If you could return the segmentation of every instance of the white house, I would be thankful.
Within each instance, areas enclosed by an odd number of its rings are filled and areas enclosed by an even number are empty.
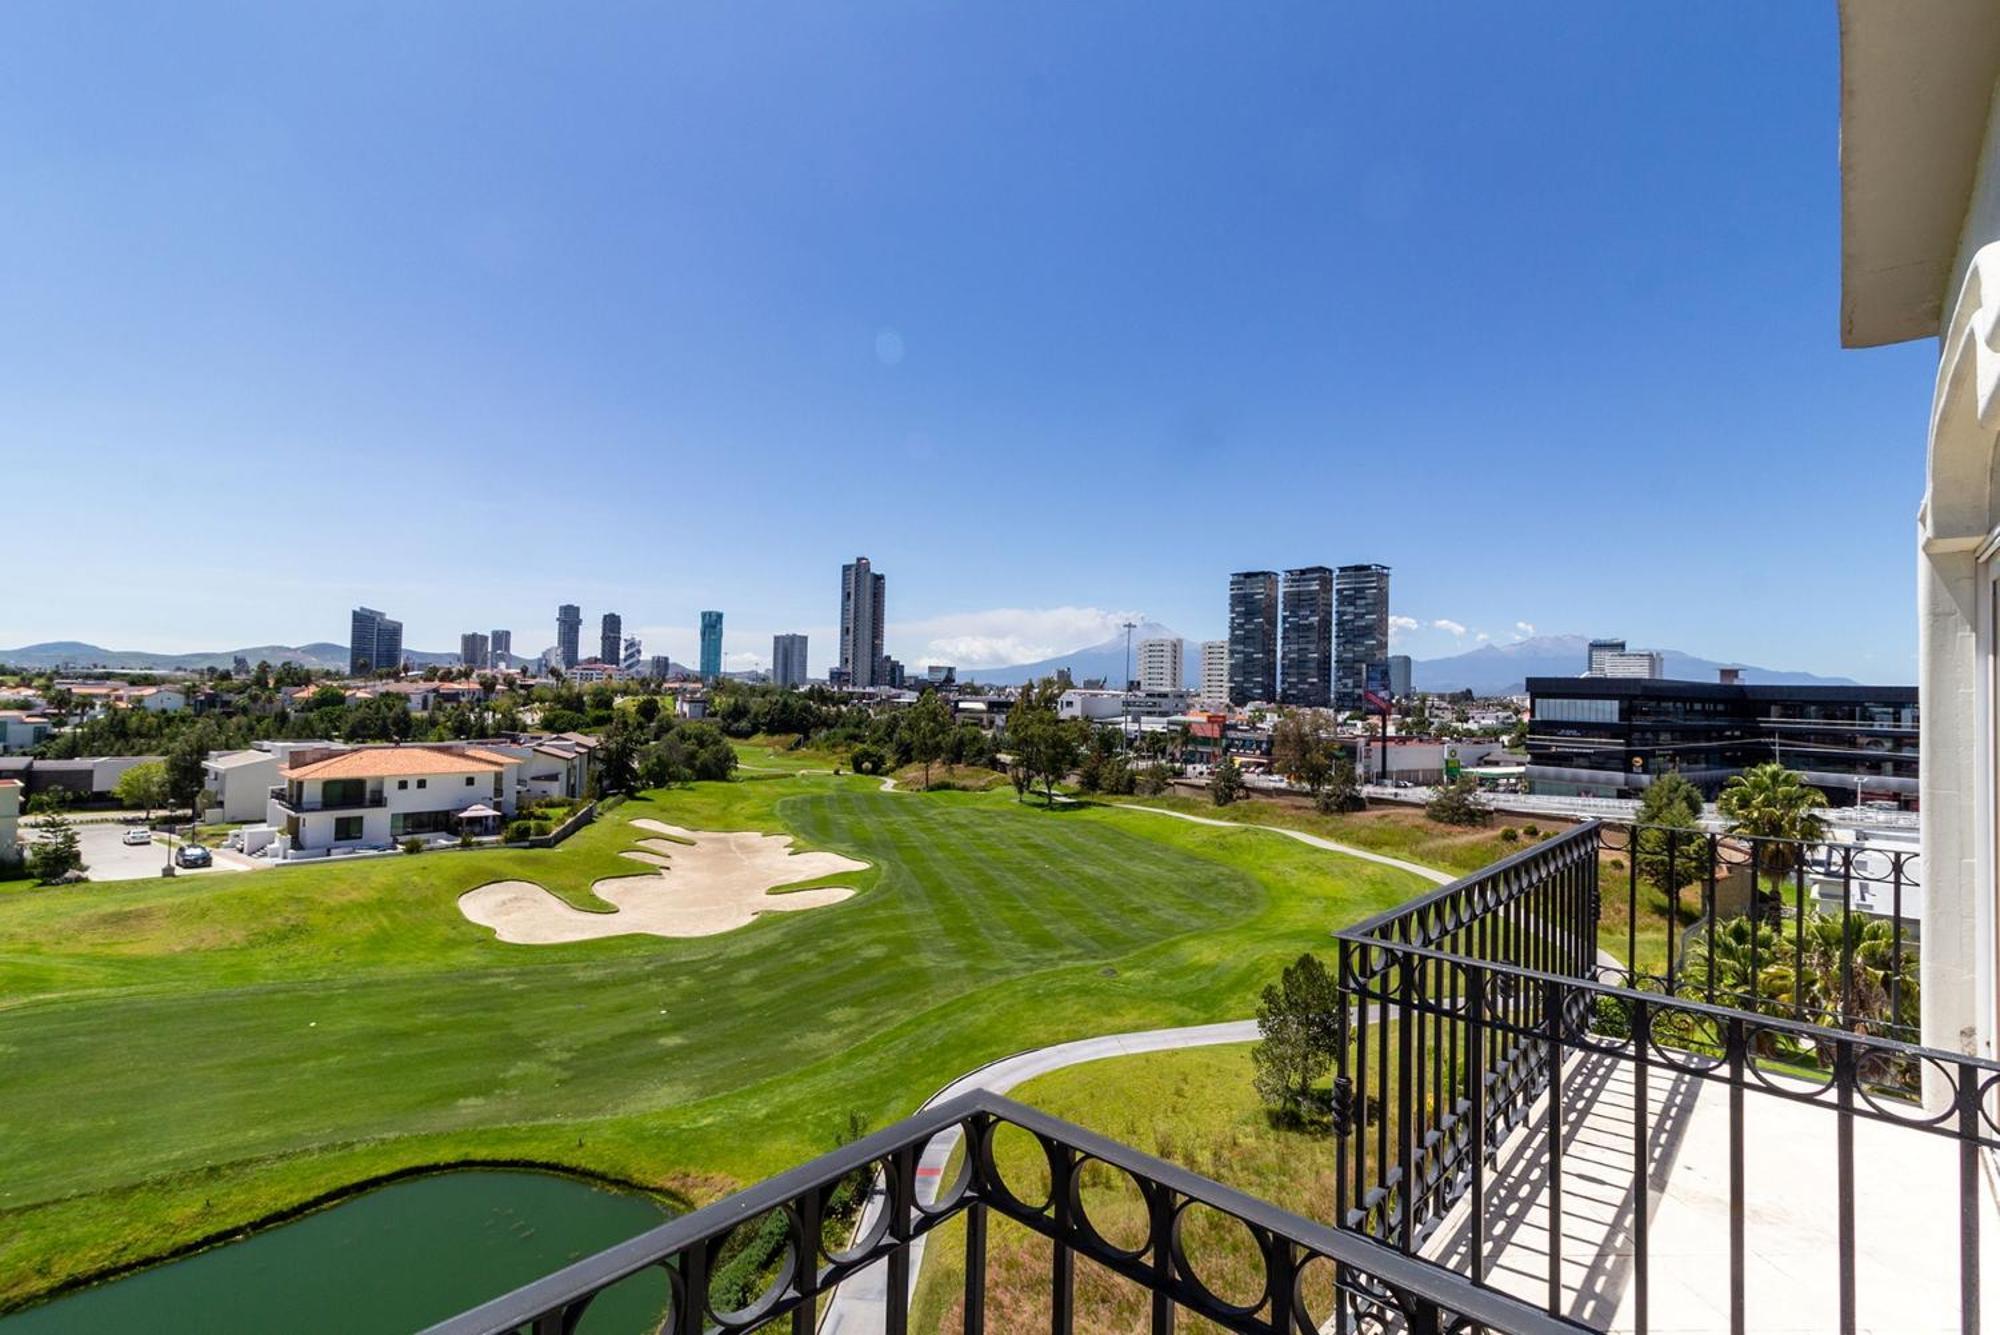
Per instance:
[[[281,847],[285,857],[316,856],[333,850],[385,848],[408,837],[456,837],[463,831],[481,835],[498,833],[501,822],[516,812],[522,759],[478,746],[419,745],[354,748],[324,755],[311,751],[294,752],[279,776],[283,784],[269,799],[267,821],[282,832]]]
[[[0,779],[0,867],[14,867],[19,865],[23,857],[18,836],[18,821],[22,802],[23,786],[17,779]]]
[[[1841,0],[1842,340],[1852,348],[1938,338],[1940,359],[1931,403],[1924,494],[1915,517],[1920,710],[1923,908],[1922,1042],[1994,1058],[2000,1027],[2000,990],[1996,990],[1996,803],[2000,797],[2000,659],[1996,659],[1996,626],[2000,624],[2000,104],[2000,7],[1990,3],[1902,4]]]
[[[204,787],[208,795],[208,804],[203,814],[204,821],[238,823],[256,822],[265,818],[272,788],[279,782],[280,758],[270,750],[252,750],[212,753],[204,763]]]
[[[24,710],[0,710],[0,754],[20,753],[28,750],[46,739],[52,727],[47,719],[39,714]]]

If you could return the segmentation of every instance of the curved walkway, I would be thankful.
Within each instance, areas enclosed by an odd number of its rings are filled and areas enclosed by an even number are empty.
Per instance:
[[[1259,1033],[1255,1019],[1185,1027],[1132,1032],[1078,1040],[1015,1054],[982,1067],[948,1084],[923,1105],[927,1108],[978,1088],[1004,1094],[1028,1079],[1066,1067],[1105,1058],[1203,1046],[1256,1041]],[[887,1265],[876,1264],[843,1282],[828,1305],[819,1328],[822,1335],[880,1335],[885,1329]],[[962,1136],[955,1127],[932,1138],[918,1162],[916,1194],[923,1204],[933,1203],[942,1187],[944,1168]],[[884,1203],[879,1189],[871,1198],[856,1234],[865,1235],[873,1226]],[[912,1290],[920,1274],[926,1237],[918,1237],[909,1245]]]
[[[1230,829],[1255,829],[1283,835],[1313,847],[1408,872],[1440,885],[1449,884],[1459,878],[1422,865],[1329,840],[1303,831],[1282,827],[1198,816],[1172,810],[1122,802],[1116,807],[1167,816],[1202,825]]]

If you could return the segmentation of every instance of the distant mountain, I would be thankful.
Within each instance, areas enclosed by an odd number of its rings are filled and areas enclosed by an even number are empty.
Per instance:
[[[1416,690],[1438,692],[1469,690],[1481,695],[1502,695],[1522,692],[1528,676],[1581,676],[1587,664],[1589,637],[1580,635],[1537,636],[1506,644],[1489,644],[1462,654],[1412,662],[1413,685]],[[1676,650],[1663,650],[1665,672],[1668,679],[1715,682],[1722,666],[1740,667],[1744,683],[1773,685],[1852,684],[1851,679],[1709,660]]]
[[[228,669],[239,655],[252,665],[262,661],[276,665],[289,660],[309,669],[345,671],[348,665],[348,647],[329,642],[316,642],[300,646],[264,645],[224,651],[180,654],[164,654],[132,650],[113,650],[83,642],[45,642],[14,649],[0,649],[0,664],[35,669],[107,669],[156,672],[195,671],[208,667]],[[407,650],[406,657],[419,667],[457,663],[458,654]]]
[[[958,679],[996,685],[1017,685],[1054,675],[1066,667],[1075,683],[1100,678],[1113,687],[1122,686],[1126,671],[1126,639],[1121,633],[1103,642],[1034,662],[986,668],[958,670]],[[1134,629],[1131,640],[1132,648],[1131,672],[1137,674],[1137,646],[1141,640],[1152,638],[1184,638],[1170,628],[1157,623],[1143,623]],[[1200,669],[1198,641],[1187,640],[1184,652],[1184,684],[1192,689],[1199,687]]]

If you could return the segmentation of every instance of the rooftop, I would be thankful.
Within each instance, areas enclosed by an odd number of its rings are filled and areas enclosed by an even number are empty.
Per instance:
[[[452,752],[423,747],[384,747],[358,749],[299,767],[282,771],[283,777],[293,780],[312,780],[412,776],[497,771],[510,761],[505,758],[481,751]]]

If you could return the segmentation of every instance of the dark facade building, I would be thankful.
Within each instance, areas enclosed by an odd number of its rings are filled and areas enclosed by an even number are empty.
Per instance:
[[[609,664],[620,664],[622,660],[622,618],[617,612],[607,612],[601,617],[599,661]]]
[[[1276,699],[1280,616],[1279,581],[1275,571],[1250,571],[1231,574],[1229,590],[1228,681],[1230,704],[1241,705],[1254,700],[1271,701]]]
[[[1530,678],[1531,716],[1526,777],[1534,793],[1635,798],[1658,775],[1677,771],[1713,798],[1730,777],[1762,762],[1777,761],[1800,772],[1836,806],[1871,800],[1914,804],[1918,777],[1918,692],[1915,686],[1779,686],[1615,678]]]
[[[1389,654],[1389,567],[1375,563],[1341,566],[1335,574],[1335,647],[1333,693],[1333,707],[1343,712],[1360,711],[1364,706],[1364,691],[1368,666],[1386,664]]]
[[[807,679],[807,654],[808,638],[805,634],[792,633],[773,635],[772,681],[779,686],[796,687],[804,685]]]
[[[557,647],[560,666],[566,669],[572,669],[581,661],[580,648],[581,613],[578,605],[564,604],[558,608]]]
[[[1284,571],[1282,587],[1282,635],[1278,702],[1299,707],[1326,708],[1331,702],[1333,669],[1334,571],[1321,565]]]
[[[858,689],[887,685],[884,655],[885,576],[873,571],[868,557],[861,556],[842,566],[839,659],[838,665],[844,674],[844,684]]]
[[[352,611],[350,637],[350,672],[356,675],[370,675],[378,671],[400,669],[402,660],[402,624],[386,617],[380,611],[360,606]]]

